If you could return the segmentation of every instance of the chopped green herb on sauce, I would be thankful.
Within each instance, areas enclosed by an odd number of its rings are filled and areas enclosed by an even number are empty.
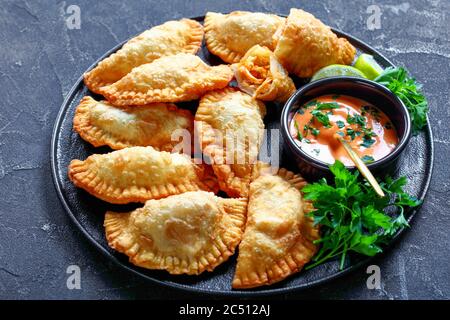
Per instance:
[[[364,155],[361,159],[364,163],[369,164],[375,161],[373,157],[369,155]]]
[[[369,136],[364,135],[363,139],[363,143],[362,141],[361,146],[365,147],[366,148],[370,148],[376,141],[377,140],[373,139]]]
[[[301,141],[302,141],[303,137],[298,127],[298,123],[295,121],[294,120],[294,124],[297,131],[297,139]]]
[[[315,110],[324,110],[335,109],[339,109],[340,107],[340,105],[338,103],[334,102],[328,102],[324,103],[318,102],[317,101]]]
[[[345,127],[345,125],[344,121],[339,120],[335,122],[337,123],[336,124],[339,129],[341,129]]]
[[[369,155],[364,159],[368,162],[377,160],[390,152],[398,142],[397,130],[387,130],[384,126],[389,126],[390,119],[381,111],[367,102],[355,97],[341,95],[334,100],[331,95],[324,95],[307,102],[299,108],[303,112],[296,112],[290,126],[291,135],[299,142],[307,153],[327,163],[333,163],[336,159],[340,159],[347,165],[352,165],[352,161],[342,146],[335,138],[340,137],[348,142],[359,156]],[[320,155],[314,150],[320,150]],[[375,119],[376,115],[380,120]]]
[[[311,113],[315,119],[319,122],[324,126],[328,128],[331,127],[331,122],[330,124],[329,116],[326,114],[317,109],[316,109],[311,112]]]

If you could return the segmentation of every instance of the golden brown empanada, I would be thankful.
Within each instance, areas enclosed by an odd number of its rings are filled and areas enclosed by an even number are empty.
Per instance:
[[[213,66],[213,67],[206,64],[197,56],[189,54],[179,54],[161,58],[152,62],[135,68],[127,75],[120,80],[113,84],[102,88],[101,92],[109,101],[115,105],[140,105],[157,102],[178,102],[198,99],[208,91],[225,87],[233,77],[233,73],[229,66],[225,65]]]
[[[266,47],[256,45],[249,49],[239,63],[232,65],[236,78],[240,88],[257,99],[265,101],[270,101],[285,102],[296,90],[294,83],[283,67],[277,60],[274,54]]]
[[[241,11],[235,11],[228,14],[224,14],[212,12],[208,12],[205,17],[205,34],[206,44],[209,51],[218,56],[227,63],[237,63],[251,47],[258,44],[264,46],[274,49],[273,39],[272,38],[277,29],[281,26],[285,19],[276,15],[270,14]]]
[[[266,111],[264,104],[245,93],[233,88],[226,88],[222,90],[211,92],[202,97],[195,116],[196,124],[195,124],[203,153],[213,161],[213,169],[218,178],[220,188],[230,196],[246,196],[248,192],[248,186],[262,141],[264,132],[263,118]]]
[[[151,146],[158,150],[167,151],[171,152],[178,141],[172,141],[171,137],[172,133],[179,129],[186,129],[191,135],[193,130],[193,115],[187,110],[179,109],[173,104],[156,103],[138,107],[116,107],[111,105],[105,101],[98,102],[89,96],[85,96],[81,101],[75,112],[74,123],[74,128],[80,135],[85,140],[89,142],[96,147],[106,145],[110,146],[113,149],[121,149],[134,146]]]
[[[130,213],[106,213],[104,225],[109,246],[129,256],[130,262],[138,266],[150,269],[163,269],[172,274],[199,274],[206,270],[211,271],[234,253],[236,247],[241,240],[245,218],[247,203],[246,199],[224,199],[216,196],[212,193],[198,191],[185,193],[158,200],[150,200],[146,202],[145,206]]]
[[[277,43],[274,53],[280,62],[286,69],[289,73],[293,73],[300,77],[310,77],[321,68],[333,64],[351,64],[356,53],[355,48],[344,38],[338,38],[329,28],[311,14],[299,9],[291,9],[290,13],[284,25],[280,30],[280,34],[275,36]]]
[[[262,174],[250,184],[248,211],[247,221],[242,241],[239,247],[239,254],[234,278],[232,284],[233,288],[250,288],[275,283],[300,270],[312,258],[316,251],[313,241],[319,238],[318,228],[313,226],[313,222],[311,218],[305,216],[305,211],[311,210],[311,203],[305,203],[299,190],[307,183],[302,177],[284,169],[280,169],[277,174]]]
[[[91,194],[103,200],[111,203],[122,204],[133,202],[144,202],[150,199],[157,199],[189,191],[205,190],[217,192],[216,179],[210,168],[205,165],[197,165],[192,162],[191,158],[183,154],[179,154],[157,151],[151,147],[131,147],[105,154],[95,154],[90,156],[84,161],[72,160],[68,169],[69,178],[76,186],[84,189]]]
[[[131,71],[134,67],[151,62],[161,57],[181,53],[188,53],[195,54],[200,48],[203,37],[203,27],[196,21],[188,19],[182,19],[178,21],[169,21],[161,25],[149,29],[127,42],[120,50],[103,60],[93,69],[84,75],[84,81],[87,87],[92,91],[97,93],[101,93],[100,88],[104,86],[109,85],[119,80]]]

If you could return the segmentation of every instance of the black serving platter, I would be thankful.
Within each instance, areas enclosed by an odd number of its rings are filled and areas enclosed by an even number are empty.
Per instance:
[[[57,193],[66,211],[77,227],[99,251],[119,266],[154,283],[188,291],[213,295],[236,296],[255,296],[286,293],[325,283],[367,264],[372,259],[355,255],[348,257],[344,270],[339,270],[338,262],[332,261],[307,271],[302,271],[277,284],[250,290],[232,290],[231,285],[235,267],[236,254],[212,272],[206,272],[199,276],[173,276],[164,271],[150,270],[137,267],[128,262],[127,257],[109,248],[105,239],[103,225],[104,214],[107,210],[120,211],[128,211],[134,209],[137,205],[118,206],[104,202],[75,187],[68,179],[67,168],[72,159],[84,159],[94,153],[104,153],[112,151],[107,147],[95,148],[83,140],[72,129],[72,121],[76,107],[83,96],[91,95],[98,100],[102,97],[93,94],[87,89],[81,76],[73,86],[63,103],[55,122],[51,144],[51,156],[52,174]],[[429,122],[427,128],[412,138],[403,155],[397,175],[406,175],[409,180],[406,190],[411,194],[423,200],[429,187],[433,165],[433,139]],[[358,50],[358,54],[363,53],[372,54],[383,67],[394,66],[391,62],[380,53],[359,39],[340,31],[332,29],[338,36],[347,38]],[[279,150],[262,150],[265,154],[278,153],[281,166],[294,171],[298,171],[295,163],[285,150],[280,130],[268,134],[268,138],[278,142]],[[280,121],[282,105],[267,104],[268,112],[264,120],[267,129],[280,129]],[[212,66],[222,63],[220,59],[209,53],[204,44],[198,55]],[[87,71],[96,66],[98,62],[121,48],[123,42],[110,50],[91,65]],[[177,105],[195,112],[197,105],[197,101]],[[405,213],[410,223],[418,209]],[[297,89],[306,84],[305,80],[295,79]],[[391,243],[397,239],[405,230],[400,230]],[[202,22],[204,17],[192,18]]]

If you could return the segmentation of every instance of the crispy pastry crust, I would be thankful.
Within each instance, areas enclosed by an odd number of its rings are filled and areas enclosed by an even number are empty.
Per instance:
[[[84,81],[87,87],[92,91],[96,93],[101,93],[100,88],[104,86],[109,85],[119,80],[131,71],[134,67],[151,62],[161,57],[181,53],[188,53],[195,54],[200,49],[204,33],[203,28],[197,21],[186,19],[182,19],[178,21],[169,21],[161,25],[152,28],[144,32],[127,42],[120,50],[103,60],[93,69],[84,75]]]
[[[209,51],[218,56],[227,63],[238,63],[250,47],[258,44],[264,46],[274,49],[272,37],[278,28],[281,26],[285,19],[272,14],[258,13],[242,11],[235,11],[225,15],[220,13],[210,12],[206,14],[204,23],[206,44]]]
[[[275,42],[278,38],[277,46],[274,52],[277,58],[289,73],[293,73],[300,77],[310,77],[321,68],[333,64],[351,64],[356,53],[356,49],[344,38],[338,38],[329,28],[311,14],[299,9],[291,9],[290,13],[286,21],[279,34],[274,35]]]
[[[206,270],[211,271],[217,266],[227,260],[229,256],[233,255],[236,247],[241,239],[245,222],[247,199],[225,199],[214,196],[214,194],[202,191],[196,191],[173,196],[159,200],[149,200],[144,207],[129,213],[121,213],[107,212],[104,223],[106,236],[109,246],[114,249],[129,256],[130,262],[138,266],[150,269],[163,269],[172,274],[181,274],[198,275]]]
[[[239,255],[235,274],[232,285],[236,289],[252,288],[264,285],[269,285],[282,280],[290,275],[299,271],[314,255],[317,249],[313,241],[319,239],[318,228],[313,226],[313,220],[303,214],[313,209],[311,203],[303,201],[300,189],[307,183],[302,177],[284,169],[280,169],[276,174],[261,171],[255,176],[259,176],[250,184],[248,211],[248,217],[242,242],[239,247]]]
[[[266,47],[256,45],[249,49],[239,63],[233,65],[233,69],[240,88],[257,99],[265,101],[270,101],[285,102],[296,90],[293,80],[289,76],[284,68],[277,60],[274,54]]]
[[[232,80],[233,73],[229,66],[225,65],[214,66],[212,67],[206,64],[197,56],[189,54],[179,54],[171,56],[164,57],[147,64],[134,68],[131,72],[120,80],[113,84],[102,88],[101,92],[112,104],[120,106],[125,105],[140,105],[157,102],[177,102],[194,100],[199,98],[208,91],[223,88]]]
[[[266,110],[263,103],[236,89],[228,87],[222,90],[211,92],[204,96],[201,100],[195,116],[196,126],[202,150],[205,156],[211,159],[214,172],[218,178],[220,189],[224,191],[231,197],[245,197],[248,193],[248,187],[253,173],[253,169],[262,142],[264,131],[264,125],[263,120]],[[237,141],[236,137],[240,137],[246,140],[245,144],[237,144],[234,153],[226,139]],[[227,154],[230,157],[227,162]],[[240,157],[241,163],[237,162]]]
[[[171,151],[180,142],[171,140],[171,136],[174,131],[180,129],[187,130],[192,137],[193,129],[193,116],[190,111],[177,108],[174,104],[169,104],[157,103],[139,107],[116,107],[111,105],[105,101],[98,102],[89,96],[84,96],[76,110],[73,125],[75,131],[79,133],[82,138],[96,147],[107,145],[113,149],[121,149],[134,146],[153,146],[156,150]]]
[[[111,203],[122,204],[133,202],[144,202],[150,199],[158,199],[189,191],[203,190],[217,192],[217,182],[212,170],[207,165],[195,165],[190,158],[183,154],[176,154],[165,152],[159,152],[150,147],[131,147],[105,154],[95,154],[90,156],[84,161],[72,160],[68,169],[68,176],[74,184],[100,199]]]

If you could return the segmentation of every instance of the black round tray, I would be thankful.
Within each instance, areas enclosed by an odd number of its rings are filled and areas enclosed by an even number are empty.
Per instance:
[[[95,148],[83,140],[72,129],[72,121],[76,107],[83,96],[91,95],[98,99],[102,98],[93,94],[86,88],[81,77],[74,85],[63,103],[55,122],[51,144],[51,160],[53,180],[59,197],[68,214],[78,228],[98,250],[118,265],[148,280],[170,287],[191,291],[230,296],[252,296],[282,293],[306,288],[326,282],[365,265],[372,259],[356,255],[350,256],[344,269],[340,271],[337,262],[331,261],[307,271],[302,271],[277,284],[252,290],[232,290],[231,285],[235,267],[236,254],[212,272],[206,272],[199,276],[173,276],[164,271],[149,270],[131,265],[125,255],[116,252],[108,247],[104,234],[103,221],[106,210],[125,211],[135,209],[136,205],[119,206],[104,202],[75,187],[68,179],[67,168],[72,159],[84,159],[94,153],[103,153],[112,151],[108,147]],[[423,200],[429,187],[433,164],[433,139],[429,124],[424,131],[412,138],[402,158],[398,175],[406,175],[409,181],[406,190],[411,194]],[[347,38],[357,49],[359,53],[370,53],[383,67],[394,66],[391,62],[376,50],[360,40],[340,31],[332,29],[338,36]],[[280,117],[282,106],[268,103],[267,107],[268,113],[264,119],[267,129],[279,128]],[[220,59],[209,53],[204,44],[198,55],[213,66],[222,63]],[[295,164],[290,161],[283,150],[282,138],[280,135],[280,162],[282,167],[296,171]],[[98,62],[121,48],[123,42],[110,50],[97,60],[88,70],[96,66]],[[198,102],[177,104],[181,107],[195,111]],[[405,213],[409,223],[418,209]],[[305,83],[300,79],[294,79],[298,88]],[[405,230],[400,230],[391,243],[397,239]],[[197,17],[196,20],[202,22],[205,17]]]

